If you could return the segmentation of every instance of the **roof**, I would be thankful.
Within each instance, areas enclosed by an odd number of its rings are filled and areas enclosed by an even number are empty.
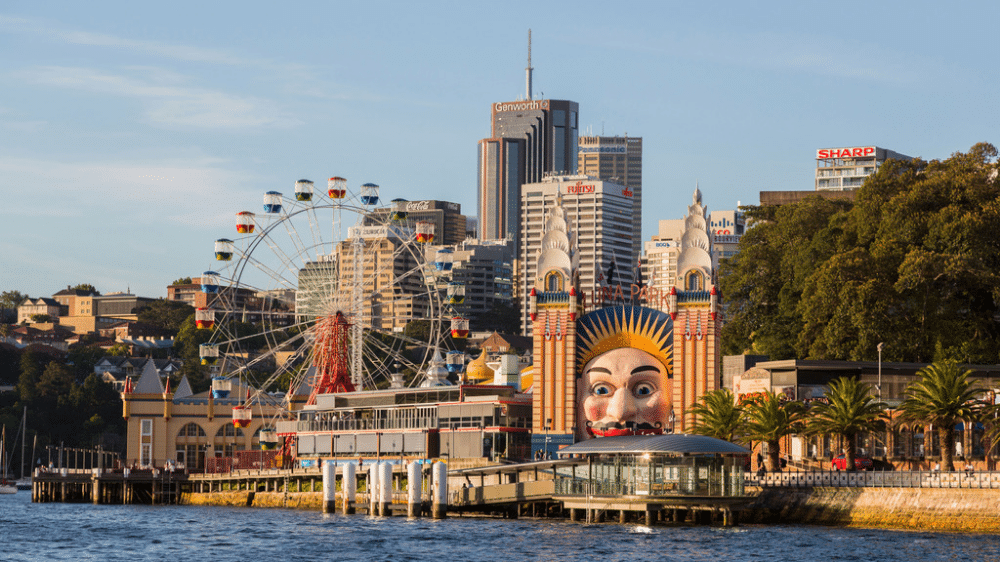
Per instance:
[[[738,445],[708,436],[684,434],[665,434],[663,435],[643,435],[604,437],[586,440],[559,450],[559,455],[578,454],[631,454],[654,453],[697,454],[749,454],[750,451]]]

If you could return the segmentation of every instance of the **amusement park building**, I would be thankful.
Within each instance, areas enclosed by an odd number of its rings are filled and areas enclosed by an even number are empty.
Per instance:
[[[301,460],[325,458],[442,458],[450,461],[484,459],[495,461],[517,461],[530,459],[530,428],[531,402],[529,397],[508,386],[484,385],[450,385],[431,387],[318,395],[315,405],[308,405],[298,412],[298,420],[277,423],[278,435],[297,436],[298,456]]]
[[[122,393],[124,417],[127,423],[127,440],[126,465],[145,467],[162,467],[168,461],[174,461],[187,470],[198,471],[205,469],[206,459],[231,457],[238,451],[258,450],[260,446],[260,433],[263,428],[273,427],[273,418],[280,412],[276,406],[284,397],[271,396],[269,401],[276,405],[267,405],[268,400],[261,400],[253,408],[246,427],[235,427],[233,412],[234,408],[242,407],[247,388],[234,381],[230,397],[215,399],[210,391],[194,394],[186,378],[182,378],[176,389],[172,389],[157,369],[153,361],[147,361],[135,384],[128,383]],[[306,396],[292,396],[291,409],[300,407]]]
[[[865,457],[886,459],[898,468],[914,470],[929,470],[932,458],[940,454],[940,445],[936,431],[925,431],[921,425],[901,422],[895,408],[903,401],[905,389],[919,378],[918,371],[928,365],[923,363],[817,360],[788,360],[768,361],[762,356],[726,356],[727,366],[752,365],[742,373],[726,377],[726,386],[731,389],[738,400],[757,393],[768,391],[784,396],[789,400],[807,403],[823,400],[831,382],[841,378],[853,378],[868,386],[877,397],[889,406],[890,430],[871,433],[864,432],[858,436],[858,454]],[[795,436],[785,438],[780,449],[794,461],[818,462],[822,468],[829,468],[829,459],[842,451],[834,436]],[[985,455],[982,424],[965,424],[960,422],[957,426],[955,457],[981,461]],[[1000,395],[1000,365],[963,365],[962,369],[971,371],[970,377],[990,400],[996,402],[996,396]]]

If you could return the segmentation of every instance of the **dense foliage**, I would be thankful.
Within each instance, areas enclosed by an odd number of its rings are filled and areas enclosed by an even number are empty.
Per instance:
[[[753,353],[776,359],[798,358],[853,360],[874,360],[878,343],[885,342],[883,360],[923,362],[951,359],[967,363],[1000,363],[1000,236],[1000,182],[997,177],[996,149],[990,144],[977,144],[967,154],[957,153],[944,161],[887,161],[859,190],[854,204],[815,197],[782,207],[745,207],[748,218],[755,224],[741,239],[739,253],[721,266],[720,284],[728,306],[723,336],[724,354]]]

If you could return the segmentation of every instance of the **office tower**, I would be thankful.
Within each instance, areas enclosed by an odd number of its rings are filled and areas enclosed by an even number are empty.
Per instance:
[[[637,280],[638,256],[634,249],[633,241],[641,236],[633,219],[633,206],[629,190],[620,185],[580,175],[561,176],[551,175],[536,183],[525,184],[522,188],[521,205],[521,246],[518,254],[517,289],[516,297],[521,306],[523,335],[530,335],[531,329],[527,296],[537,281],[537,266],[540,253],[544,250],[543,243],[547,214],[561,199],[561,208],[573,226],[574,241],[580,248],[574,255],[579,264],[574,264],[580,290],[589,294],[599,293],[603,287],[623,287],[626,294]]]
[[[530,39],[529,34],[529,49],[526,100],[494,103],[491,108],[491,136],[478,142],[478,210],[480,237],[485,240],[506,238],[517,241],[519,230],[518,212],[521,186],[526,183],[540,182],[546,172],[575,173],[577,164],[578,122],[578,104],[569,100],[532,99],[531,84]]]
[[[577,170],[579,174],[591,176],[621,185],[631,191],[634,208],[633,215],[636,232],[641,232],[642,222],[642,137],[631,137],[623,136],[580,136],[579,141]],[[635,238],[634,250],[638,256],[641,252],[641,238]]]
[[[888,159],[910,160],[911,157],[889,150],[875,146],[822,149],[817,150],[816,158],[817,162],[815,183],[817,191],[845,191],[857,189],[861,186],[865,178],[875,173],[880,166]]]

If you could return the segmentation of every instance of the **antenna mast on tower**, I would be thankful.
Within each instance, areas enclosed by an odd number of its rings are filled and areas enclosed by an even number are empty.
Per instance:
[[[528,59],[526,71],[526,99],[531,101],[532,97],[532,73],[533,69],[531,65],[531,31],[529,28],[528,39]]]

